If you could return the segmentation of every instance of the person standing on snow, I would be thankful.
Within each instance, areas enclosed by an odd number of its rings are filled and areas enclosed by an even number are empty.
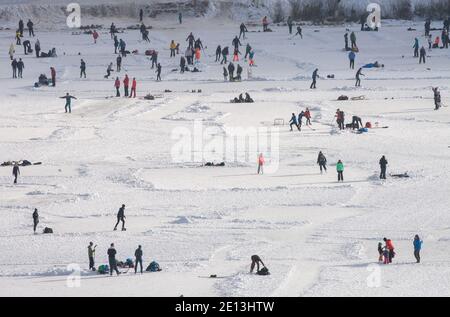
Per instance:
[[[261,153],[258,158],[258,175],[262,174],[263,176],[264,172],[265,159],[264,157],[262,153]]]
[[[118,57],[116,59],[116,66],[117,72],[121,72],[122,60],[122,58],[119,54]]]
[[[237,36],[233,39],[232,44],[234,47],[235,51],[240,49],[239,48],[241,45],[242,47],[242,45],[238,37]]]
[[[182,24],[183,20],[183,16],[181,12],[180,12],[178,16],[179,24]]]
[[[420,50],[420,55],[419,64],[422,64],[422,61],[425,65],[426,61],[426,53],[427,53],[425,48],[423,45]]]
[[[135,252],[135,274],[137,274],[138,264],[140,265],[140,271],[142,275],[143,273],[143,252],[142,247],[143,246],[139,245]]]
[[[228,46],[224,48],[223,48],[222,52],[222,56],[223,58],[221,62],[221,65],[224,64],[226,65],[228,63],[227,58],[229,54],[229,48]]]
[[[421,258],[420,254],[422,247],[423,242],[420,238],[419,235],[416,235],[413,242],[414,250],[414,255],[416,259],[417,263],[419,263],[421,262]]]
[[[289,28],[289,34],[292,35],[293,29],[293,20],[291,16],[289,16],[287,20],[288,30]]]
[[[116,77],[115,84],[114,82],[114,86],[116,89],[116,97],[120,97],[121,96],[120,93],[120,85],[121,85],[119,77]]]
[[[306,108],[306,112],[305,110],[304,115],[306,119],[306,126],[308,126],[312,125],[311,121],[312,115],[311,117],[311,113],[309,109],[310,108]]]
[[[339,109],[337,109],[335,117],[340,130],[345,130],[345,113]]]
[[[180,59],[180,73],[183,74],[184,74],[186,67],[186,61],[185,57],[182,56]]]
[[[382,263],[383,261],[383,256],[384,252],[382,243],[380,242],[378,245],[378,249],[379,257],[378,262]]]
[[[86,77],[86,64],[84,60],[82,59],[81,58],[80,71],[80,78],[82,78],[83,74],[85,79]]]
[[[129,78],[127,74],[126,73],[124,80],[123,79],[124,89],[124,96],[127,97],[129,96]]]
[[[151,69],[155,69],[153,68],[157,65],[158,59],[158,54],[156,50],[153,50],[151,57],[152,64]]]
[[[220,45],[219,44],[216,50],[216,57],[215,62],[219,62],[221,58],[221,55],[222,49]]]
[[[355,87],[360,87],[361,85],[361,76],[365,76],[366,75],[362,74],[362,68],[359,68],[359,69],[356,74],[356,80]]]
[[[338,182],[344,182],[344,174],[343,176],[344,170],[344,165],[341,160],[339,160],[336,166],[337,171],[338,175]]]
[[[36,58],[39,58],[40,56],[40,54],[41,48],[39,39],[38,39],[35,44],[35,50]]]
[[[194,46],[195,38],[192,32],[191,32],[187,38],[186,40],[189,44],[189,48],[192,48],[193,50]]]
[[[13,59],[12,63],[11,64],[13,71],[13,78],[17,78],[17,68],[18,64],[17,66],[18,63],[16,59]]]
[[[246,61],[248,55],[249,55],[252,50],[252,48],[250,44],[248,43],[247,42],[246,49],[246,53],[244,58],[245,58]]]
[[[248,30],[244,23],[243,22],[240,26],[240,32],[239,39],[240,39],[242,35],[244,40],[245,40],[245,35],[247,31],[248,33]]]
[[[319,165],[321,174],[323,174],[323,171],[327,172],[327,160],[324,154],[320,151],[318,156],[317,163]]]
[[[76,100],[77,98],[73,96],[72,96],[68,93],[67,92],[66,96],[60,97],[60,99],[65,99],[66,101],[65,108],[65,112],[66,114],[69,110],[69,113],[71,113],[71,100],[74,99]]]
[[[98,37],[99,39],[99,35],[97,31],[95,29],[92,34],[94,40],[94,44],[98,43],[97,42]]]
[[[292,116],[290,122],[289,121],[291,132],[293,131],[293,126],[296,126],[299,131],[301,131],[300,126],[299,128],[299,124],[297,120],[297,115],[296,117],[295,113],[292,113]]]
[[[228,72],[226,67],[223,67],[223,71],[224,81],[227,82],[228,80]]]
[[[350,63],[350,69],[354,69],[355,67],[355,62],[356,56],[355,52],[351,51],[350,51],[349,55],[348,55]]]
[[[119,41],[117,35],[114,35],[114,42],[115,54],[117,54],[117,51],[119,47],[120,42]]]
[[[228,70],[229,76],[230,81],[234,81],[234,74],[235,68],[234,64],[230,62],[228,66]]]
[[[144,13],[143,9],[140,9],[139,15],[139,19],[141,20],[139,20],[142,24],[143,20],[143,17]]]
[[[350,50],[349,45],[349,40],[348,33],[345,33],[344,37],[345,43],[345,50],[348,51]]]
[[[122,231],[126,231],[125,224],[125,218],[126,220],[125,211],[125,205],[123,204],[121,208],[119,210],[117,216],[117,222],[114,228],[114,231],[117,231],[117,227],[121,221],[122,223]]]
[[[50,67],[51,73],[52,86],[55,87],[56,87],[56,71],[54,67]]]
[[[419,42],[418,38],[415,38],[415,42],[413,46],[414,50],[414,56],[415,58],[419,58]]]
[[[23,37],[24,27],[24,23],[22,19],[19,21],[19,36],[22,37]]]
[[[319,77],[318,71],[320,70],[316,69],[315,69],[312,76],[313,81],[310,87],[310,89],[316,89],[317,78]]]
[[[113,271],[115,271],[117,275],[119,275],[121,274],[118,269],[117,266],[116,256],[117,252],[114,246],[114,244],[113,242],[107,252],[109,263],[110,272],[110,276],[114,275],[113,274]]]
[[[14,177],[14,184],[17,184],[18,180],[18,176],[20,175],[20,169],[18,164],[17,161],[14,165],[12,173]]]
[[[392,261],[395,256],[395,250],[394,246],[392,242],[392,240],[385,238],[382,240],[384,241],[386,245],[385,247],[388,251],[388,263],[392,263]]]
[[[350,36],[352,50],[357,50],[358,48],[356,42],[356,36],[354,32],[352,32]]]
[[[9,54],[11,62],[14,58],[15,50],[15,47],[13,43],[11,43],[9,50]]]
[[[176,55],[176,50],[177,46],[174,40],[172,40],[170,46],[170,58],[175,57]]]
[[[130,98],[136,98],[137,83],[136,78],[133,78],[132,85],[131,89]]]
[[[94,246],[93,242],[90,242],[88,248],[89,267],[89,270],[94,271],[95,271],[95,254],[97,245]]]
[[[39,223],[39,218],[38,209],[35,209],[32,215],[33,219],[33,229],[35,235],[36,233],[37,227]]]
[[[157,77],[156,81],[160,81],[162,80],[161,77],[162,67],[160,63],[158,63],[156,72],[157,76]]]
[[[29,31],[29,35],[30,37],[34,37],[35,36],[34,31],[34,23],[30,20],[28,20],[27,26]]]
[[[268,18],[266,15],[263,19],[262,23],[263,25],[263,32],[267,32],[269,31],[268,28],[269,25]]]
[[[425,35],[427,38],[430,34],[431,28],[431,20],[429,19],[427,19],[425,23]]]
[[[438,87],[434,88],[432,88],[434,95],[435,109],[433,110],[439,110],[441,106],[441,95]]]
[[[380,167],[381,171],[380,175],[380,179],[385,180],[387,179],[386,176],[387,167],[388,163],[387,158],[386,160],[385,156],[382,156],[382,157],[379,162]]]
[[[18,76],[19,78],[23,78],[23,70],[25,67],[23,62],[21,58],[20,58],[18,62],[17,61]]]

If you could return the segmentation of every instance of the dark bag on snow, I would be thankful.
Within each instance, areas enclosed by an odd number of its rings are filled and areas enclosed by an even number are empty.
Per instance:
[[[161,269],[159,264],[157,262],[153,261],[153,263],[152,261],[146,270],[148,272],[159,272],[163,270]]]
[[[53,230],[50,228],[46,227],[43,232],[45,234],[53,234]]]
[[[265,267],[263,268],[259,271],[258,270],[257,275],[266,276],[266,275],[270,275],[270,274],[269,270]]]

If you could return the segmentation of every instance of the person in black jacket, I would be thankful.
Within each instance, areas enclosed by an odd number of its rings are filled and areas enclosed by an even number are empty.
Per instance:
[[[384,155],[382,157],[379,162],[381,171],[380,175],[380,179],[382,179],[386,180],[386,173],[388,162]]]
[[[222,56],[223,58],[221,62],[221,64],[227,64],[228,62],[227,63],[227,58],[229,54],[229,47],[224,47],[226,48],[223,48],[222,52]]]
[[[181,71],[179,71],[183,74],[185,71],[186,65],[186,61],[185,57],[182,56],[180,60],[180,67]]]
[[[230,81],[234,81],[234,74],[235,68],[234,64],[230,62],[228,66],[228,70],[229,76]]]
[[[220,45],[219,45],[216,50],[216,58],[215,62],[219,62],[221,58],[222,49]]]
[[[237,74],[235,79],[238,81],[241,81],[242,79],[242,75],[243,69],[238,63],[237,68]]]
[[[318,69],[314,69],[316,70],[314,71],[312,77],[313,81],[310,87],[310,89],[316,89],[317,78],[319,77],[318,73]]]
[[[19,23],[19,29],[20,37],[23,37],[24,28],[24,24],[23,20],[20,20]]]
[[[18,63],[16,59],[14,59],[11,64],[13,71],[13,78],[17,78],[17,65]]]
[[[156,81],[160,81],[162,80],[161,77],[162,67],[160,63],[158,63],[156,72],[157,76],[157,77]]]
[[[318,156],[317,163],[320,167],[320,171],[322,175],[324,170],[326,173],[327,171],[327,160],[324,154],[323,154],[321,150]]]
[[[366,75],[362,74],[362,68],[359,68],[359,69],[356,74],[356,80],[355,87],[360,87],[361,85],[361,76],[365,76]]]
[[[432,88],[432,89],[434,93],[435,110],[439,110],[441,106],[441,95],[438,87]]]
[[[422,61],[425,65],[426,61],[426,55],[427,53],[425,48],[424,47],[423,45],[420,50],[420,57],[419,62],[421,65]]]
[[[32,37],[30,36],[34,37],[35,36],[34,31],[34,24],[30,19],[27,24],[27,25],[29,32],[29,36]]]
[[[22,43],[22,44],[24,48],[24,54],[27,55],[28,55],[28,53],[31,49],[31,42],[28,40],[27,40]]]
[[[238,37],[237,36],[233,39],[232,43],[235,49],[236,51],[236,49],[238,50],[240,45],[241,47],[242,45]]]
[[[39,218],[38,209],[35,209],[32,216],[33,218],[33,230],[35,234],[36,232],[37,226],[39,223]]]
[[[258,255],[253,255],[251,258],[252,263],[251,266],[250,273],[253,273],[256,265],[257,269],[257,272],[261,271],[260,270],[260,263],[264,268],[265,266],[265,265],[261,259]]]
[[[125,224],[125,219],[126,217],[124,213],[125,213],[125,205],[121,205],[123,206],[119,209],[117,216],[117,222],[114,228],[114,231],[116,231],[118,226],[121,221],[122,223],[122,231],[126,231]]]
[[[143,273],[143,254],[142,247],[143,246],[139,245],[135,252],[135,274],[137,274],[138,262],[140,265],[140,269],[142,275]]]
[[[85,79],[86,77],[86,64],[84,60],[82,59],[81,58],[80,67],[80,78],[82,78],[83,74]]]
[[[23,78],[23,70],[25,67],[23,62],[21,58],[20,58],[18,62],[17,61],[18,76],[19,78]]]
[[[244,40],[245,40],[245,36],[246,32],[248,32],[247,28],[243,22],[240,26],[240,32],[239,39],[240,39],[242,35]]]
[[[18,178],[18,177],[20,174],[20,169],[18,164],[16,163],[15,162],[13,169],[13,173],[12,173],[14,177],[14,184],[17,184]]]
[[[116,257],[117,252],[114,246],[114,244],[113,242],[107,252],[108,256],[109,262],[110,275],[112,276],[114,271],[118,274],[116,275],[120,275],[120,273],[117,267],[117,262],[115,257]]]

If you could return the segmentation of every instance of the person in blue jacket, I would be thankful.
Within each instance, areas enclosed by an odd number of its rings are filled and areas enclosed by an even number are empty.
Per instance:
[[[355,68],[355,62],[356,56],[355,52],[351,51],[349,54],[349,57],[348,55],[350,62],[350,68],[353,69]]]
[[[290,127],[292,132],[293,130],[293,126],[296,126],[299,131],[301,131],[301,130],[298,123],[297,118],[297,117],[294,112],[292,115],[292,117],[289,123],[290,123]]]
[[[420,263],[421,261],[420,253],[422,248],[423,241],[420,239],[419,235],[416,235],[413,242],[414,250],[414,255],[417,261],[417,263]]]
[[[415,42],[413,46],[414,50],[414,56],[415,58],[419,58],[419,42],[418,38],[415,38]]]

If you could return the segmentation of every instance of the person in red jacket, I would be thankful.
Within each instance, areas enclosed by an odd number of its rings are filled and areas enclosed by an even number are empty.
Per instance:
[[[97,38],[98,40],[99,35],[95,29],[93,33],[94,42],[96,45],[97,42]]]
[[[121,85],[119,78],[120,77],[117,77],[115,83],[115,85],[114,85],[116,89],[116,97],[120,97],[120,83]]]
[[[127,74],[126,73],[124,80],[123,79],[124,89],[124,93],[125,97],[128,97],[129,93],[129,78]]]
[[[307,126],[312,125],[311,120],[311,113],[309,109],[310,108],[306,108],[306,110],[304,114],[304,115],[306,119],[306,124]]]
[[[137,83],[136,78],[133,78],[131,91],[130,98],[136,98],[136,93]]]
[[[51,67],[50,70],[51,70],[52,86],[55,87],[56,85],[56,71],[54,67]]]
[[[395,250],[394,246],[392,242],[392,240],[385,238],[383,239],[386,245],[385,247],[389,252],[389,263],[392,263],[392,260],[395,256]]]

